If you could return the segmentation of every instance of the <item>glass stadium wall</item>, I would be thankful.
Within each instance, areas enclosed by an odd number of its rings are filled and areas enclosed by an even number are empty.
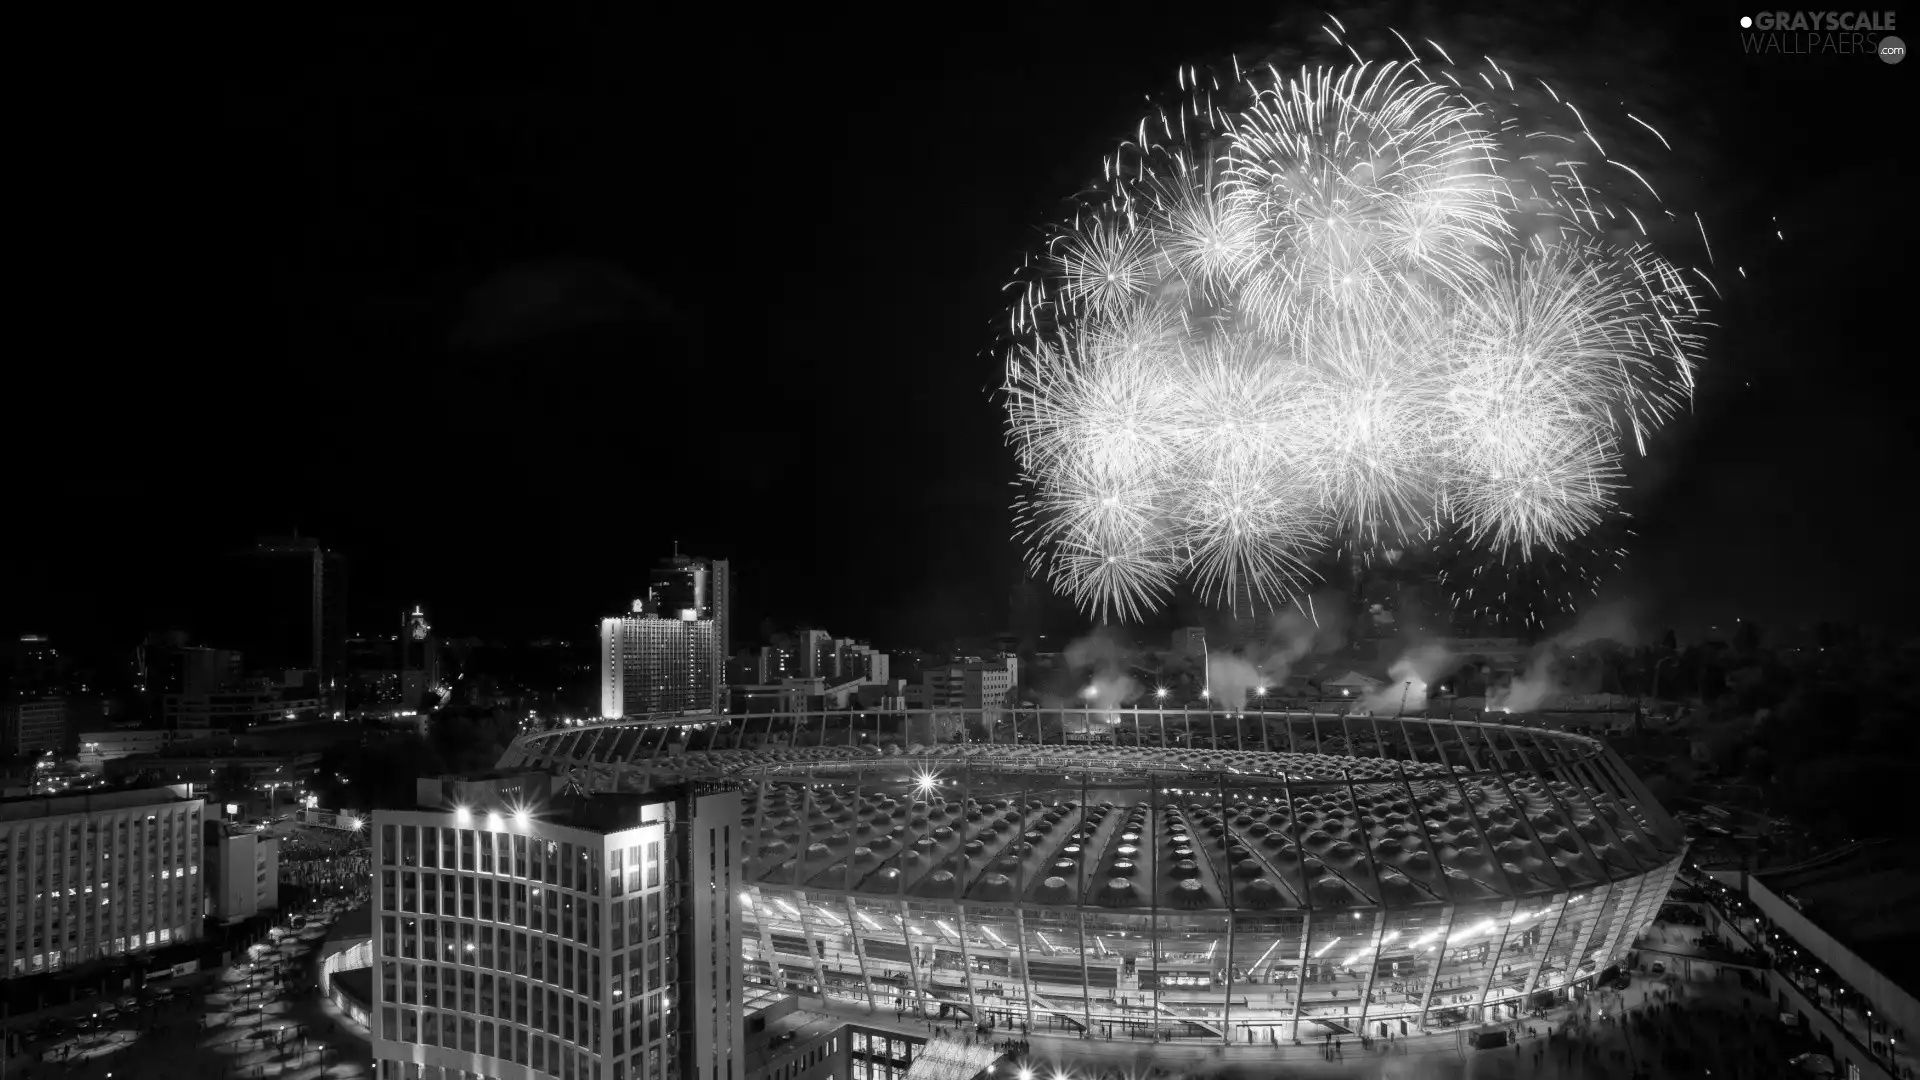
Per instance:
[[[948,900],[855,885],[850,854],[845,887],[778,859],[744,891],[742,951],[748,980],[792,992],[885,1009],[1055,1030],[1144,1037],[1160,1033],[1224,1041],[1309,1040],[1331,1033],[1401,1034],[1526,1016],[1621,960],[1662,904],[1684,855],[1677,828],[1605,745],[1581,736],[1487,723],[1303,713],[1059,710],[1021,713],[789,714],[604,722],[521,737],[500,764],[569,770],[593,788],[636,788],[680,776],[731,773],[764,796],[777,784],[800,791],[797,819],[808,822],[815,789],[914,799],[916,776],[945,770],[945,797],[1091,809],[1110,801],[1120,830],[1089,860],[1062,849],[1046,871],[1023,870],[1003,900]],[[1604,880],[1553,871],[1553,889],[1515,887],[1507,897],[1456,895],[1445,877],[1431,902],[1393,901],[1372,858],[1351,869],[1347,883],[1371,904],[1315,904],[1312,890],[1273,908],[1243,905],[1229,886],[1226,910],[1182,910],[1150,885],[1135,903],[1115,905],[1104,891],[1130,875],[1152,884],[1180,871],[1168,832],[1202,806],[1227,819],[1231,804],[1254,801],[1295,807],[1310,792],[1385,799],[1411,793],[1411,783],[1453,785],[1476,820],[1516,802],[1503,776],[1520,769],[1554,779],[1557,805],[1576,817],[1602,797],[1623,810],[1619,821],[1590,813],[1602,841],[1623,841],[1630,829],[1666,839],[1659,852],[1600,859],[1582,839],[1582,852],[1607,869]],[[1361,759],[1332,778],[1257,774],[1258,761],[1221,757],[1245,752]],[[1197,844],[1191,872],[1211,886],[1237,869]],[[1068,902],[1033,902],[1039,872],[1070,881]],[[822,760],[854,767],[823,781],[806,770]],[[964,760],[984,749],[1001,762],[977,771]],[[1105,761],[1103,753],[1147,751],[1152,761]],[[1527,844],[1543,843],[1521,816],[1515,830]],[[1061,828],[1085,828],[1070,814]]]
[[[1048,1030],[1144,1037],[1156,1032],[1243,1042],[1317,1038],[1326,1033],[1383,1036],[1518,1018],[1564,999],[1567,990],[1622,960],[1634,937],[1650,923],[1670,885],[1675,866],[1583,893],[1475,908],[1446,906],[1400,911],[1298,913],[1271,917],[1214,914],[1139,916],[1094,909],[932,904],[867,896],[822,895],[761,885],[748,889],[742,951],[748,980],[789,992],[897,1011]]]

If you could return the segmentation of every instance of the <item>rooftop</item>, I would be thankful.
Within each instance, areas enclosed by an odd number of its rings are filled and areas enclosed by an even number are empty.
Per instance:
[[[749,1037],[749,1054],[764,1053],[770,1057],[779,1053],[782,1048],[795,1043],[804,1046],[833,1034],[846,1026],[847,1021],[835,1016],[796,1008],[767,1022],[763,1030]]]
[[[511,815],[526,813],[545,823],[605,833],[622,831],[643,823],[642,808],[678,798],[679,788],[661,788],[645,793],[586,793],[560,788],[553,774],[523,769],[503,769],[475,774],[421,779],[418,783],[418,803],[421,809]]]
[[[95,813],[188,801],[171,787],[153,787],[147,788],[100,791],[58,796],[23,796],[0,800],[0,821],[26,820],[87,813]]]

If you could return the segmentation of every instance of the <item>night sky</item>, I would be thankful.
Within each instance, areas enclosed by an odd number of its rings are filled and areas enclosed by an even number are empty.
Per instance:
[[[163,83],[133,109],[177,136],[163,166],[183,196],[165,207],[182,257],[144,251],[121,289],[167,298],[166,337],[106,383],[94,366],[35,360],[45,393],[22,394],[7,412],[15,442],[68,484],[37,485],[30,527],[10,527],[5,610],[19,626],[112,645],[191,616],[217,552],[264,532],[313,534],[353,558],[355,627],[382,627],[401,604],[428,603],[445,633],[513,637],[586,633],[678,539],[684,551],[734,558],[742,632],[771,617],[892,643],[998,630],[1020,562],[1008,535],[1011,465],[994,400],[1002,282],[1064,196],[1098,175],[1098,155],[1133,127],[1143,95],[1169,89],[1174,65],[1254,52],[1326,56],[1307,17],[1264,5],[907,10],[862,23],[814,9],[776,16],[718,5],[663,14],[609,4],[620,16],[558,6],[493,26],[401,15],[357,21],[330,13],[260,36],[258,49],[197,56],[192,95]],[[1912,517],[1911,330],[1912,175],[1890,119],[1920,69],[1865,58],[1740,57],[1732,6],[1678,19],[1667,5],[1649,11],[1394,5],[1343,13],[1566,72],[1568,96],[1600,101],[1619,92],[1677,142],[1672,184],[1707,212],[1723,301],[1696,412],[1665,434],[1634,498],[1640,546],[1617,591],[1639,597],[1662,624],[1900,616],[1916,600],[1905,521]]]

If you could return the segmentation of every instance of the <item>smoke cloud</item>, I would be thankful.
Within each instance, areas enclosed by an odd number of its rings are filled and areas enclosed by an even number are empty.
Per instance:
[[[1064,650],[1064,658],[1069,668],[1076,670],[1090,669],[1096,672],[1117,668],[1124,669],[1132,659],[1135,650],[1114,632],[1102,627],[1090,635],[1070,642]]]
[[[1363,696],[1358,707],[1377,716],[1395,716],[1425,710],[1431,685],[1451,671],[1457,660],[1448,650],[1437,644],[1428,643],[1412,646],[1391,664],[1388,685]]]
[[[1137,655],[1136,650],[1112,630],[1101,628],[1090,635],[1070,642],[1064,650],[1064,657],[1077,687],[1070,693],[1047,695],[1049,707],[1072,709],[1088,707],[1105,713],[1137,699],[1143,688],[1127,671]]]
[[[1207,685],[1213,701],[1223,703],[1229,708],[1240,708],[1253,692],[1271,685],[1259,667],[1238,655],[1217,653],[1208,655]]]
[[[1489,711],[1505,713],[1530,713],[1536,711],[1551,698],[1562,692],[1555,671],[1551,649],[1544,649],[1532,657],[1523,673],[1509,684],[1489,694],[1487,705]]]
[[[1628,601],[1601,604],[1582,614],[1573,626],[1542,645],[1534,652],[1523,672],[1506,687],[1489,693],[1487,706],[1490,711],[1520,714],[1538,711],[1557,697],[1587,689],[1570,685],[1558,661],[1560,651],[1605,641],[1631,647],[1639,643],[1634,606]]]
[[[1630,601],[1619,601],[1601,604],[1582,614],[1573,627],[1555,636],[1549,644],[1563,648],[1571,648],[1602,641],[1609,641],[1631,648],[1641,643],[1636,626],[1635,607]]]

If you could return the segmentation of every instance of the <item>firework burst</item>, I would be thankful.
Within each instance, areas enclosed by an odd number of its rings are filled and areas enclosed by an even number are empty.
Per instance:
[[[1653,194],[1641,173],[1605,157],[1597,142],[1556,154],[1552,132],[1528,132],[1446,71],[1419,60],[1281,75],[1270,69],[1236,78],[1223,93],[1198,89],[1147,123],[1105,163],[1106,186],[1083,201],[1016,283],[1004,399],[1022,479],[1017,521],[1034,569],[1096,616],[1138,618],[1164,604],[1184,580],[1212,598],[1281,600],[1311,584],[1315,556],[1338,547],[1355,553],[1443,536],[1451,550],[1482,550],[1493,564],[1561,557],[1615,514],[1624,457],[1690,399],[1702,311],[1684,273],[1642,243],[1620,241],[1619,221],[1641,216],[1624,203],[1619,211],[1581,172],[1616,163]]]

